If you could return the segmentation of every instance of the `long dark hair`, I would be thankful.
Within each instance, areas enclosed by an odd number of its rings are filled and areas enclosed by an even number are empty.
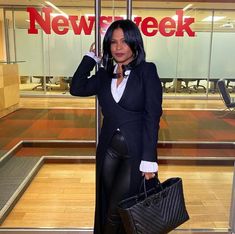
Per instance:
[[[111,73],[113,69],[113,61],[111,51],[110,49],[113,31],[117,29],[117,28],[121,28],[123,31],[125,40],[128,45],[132,51],[134,56],[134,57],[133,61],[129,64],[128,63],[128,68],[131,69],[139,64],[143,61],[145,61],[145,53],[143,44],[143,40],[140,32],[138,28],[134,22],[126,19],[127,20],[119,20],[115,21],[111,24],[107,30],[103,40],[103,52],[102,63],[104,67],[107,71]]]

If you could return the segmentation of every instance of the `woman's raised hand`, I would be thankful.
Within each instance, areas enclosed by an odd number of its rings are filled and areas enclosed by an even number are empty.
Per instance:
[[[90,50],[88,51],[95,53],[96,52],[95,49],[95,42],[93,42],[90,47]]]
[[[100,50],[97,56],[97,53],[96,55],[95,42],[93,42],[90,47],[90,50],[89,51],[94,53],[97,57],[101,59],[102,57]]]

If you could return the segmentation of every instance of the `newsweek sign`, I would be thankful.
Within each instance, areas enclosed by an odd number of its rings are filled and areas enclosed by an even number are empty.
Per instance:
[[[86,17],[82,15],[79,19],[78,16],[72,15],[68,17],[61,15],[54,17],[51,16],[52,10],[50,7],[46,8],[42,8],[42,16],[34,7],[30,7],[26,9],[29,14],[30,25],[28,31],[29,34],[38,34],[38,30],[36,26],[38,24],[41,28],[46,34],[51,34],[52,31],[59,35],[63,35],[69,32],[69,27],[71,27],[75,35],[80,35],[82,32],[86,35],[90,35],[94,26],[95,22],[95,17],[93,16]],[[160,34],[163,36],[168,37],[174,36],[178,37],[182,37],[187,34],[190,38],[195,36],[195,32],[191,29],[191,25],[194,23],[195,19],[190,17],[185,19],[183,10],[176,10],[176,19],[169,17],[165,17],[159,20],[153,17],[135,17],[133,20],[139,28],[144,35],[150,37]],[[122,17],[102,16],[101,15],[100,22],[101,31],[105,31],[109,24],[114,20],[122,19]]]

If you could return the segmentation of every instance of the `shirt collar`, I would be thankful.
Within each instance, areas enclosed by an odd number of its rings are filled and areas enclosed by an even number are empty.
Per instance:
[[[127,78],[130,74],[131,70],[129,69],[125,71],[124,74],[124,78]],[[114,68],[114,69],[113,73],[116,74],[117,72],[118,64],[116,64]]]

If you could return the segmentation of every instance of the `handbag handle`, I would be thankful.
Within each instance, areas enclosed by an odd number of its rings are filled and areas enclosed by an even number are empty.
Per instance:
[[[145,197],[146,199],[148,195],[147,194],[146,184],[146,180],[144,176],[143,178],[140,185],[139,189],[139,193],[138,196],[139,198],[141,193],[142,187],[144,187],[144,191]],[[154,179],[156,182],[156,188],[159,186],[162,192],[163,190],[163,188],[161,183],[158,177],[158,176],[155,177],[151,179]]]

